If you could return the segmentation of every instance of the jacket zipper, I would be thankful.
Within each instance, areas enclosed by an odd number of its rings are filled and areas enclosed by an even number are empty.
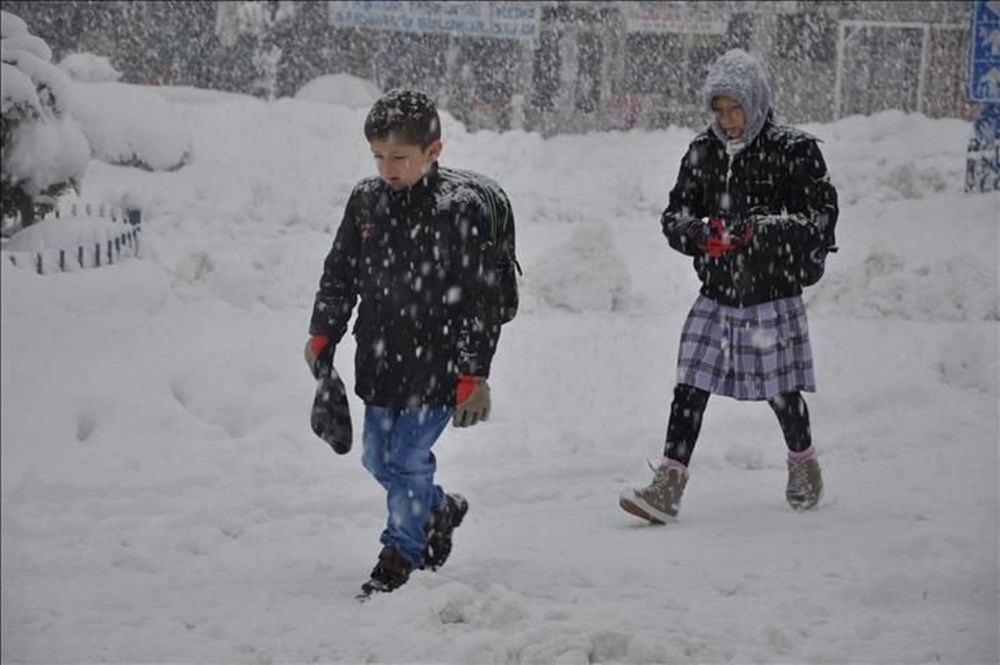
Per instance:
[[[727,163],[726,186],[726,196],[731,209],[733,200],[730,190],[730,184],[733,168],[733,163],[735,158],[738,153],[731,153],[727,151],[728,165]],[[737,291],[735,259],[731,253],[727,258],[726,256],[729,269],[732,288]],[[736,293],[738,306],[743,307],[742,293]]]

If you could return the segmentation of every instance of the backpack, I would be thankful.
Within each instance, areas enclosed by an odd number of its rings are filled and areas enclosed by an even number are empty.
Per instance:
[[[460,174],[471,187],[479,194],[490,224],[490,248],[493,252],[500,292],[500,323],[506,324],[515,318],[519,308],[518,276],[524,274],[516,257],[515,226],[510,203],[502,188],[493,180],[474,172],[451,169],[455,173]]]
[[[488,208],[491,225],[491,243],[496,255],[495,261],[498,274],[500,293],[500,323],[506,324],[515,318],[519,307],[518,276],[523,274],[516,257],[514,218],[506,195],[501,191],[499,196],[487,193]]]
[[[828,254],[839,250],[835,245],[830,247],[818,247],[809,252],[802,261],[799,273],[799,278],[798,283],[803,287],[811,286],[817,283],[823,275],[825,270],[825,261]]]

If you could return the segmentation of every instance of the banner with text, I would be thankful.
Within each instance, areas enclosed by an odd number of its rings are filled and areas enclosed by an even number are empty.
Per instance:
[[[722,11],[692,8],[681,3],[625,2],[620,5],[628,32],[640,32],[664,34],[727,34],[729,19]]]
[[[421,33],[450,34],[457,36],[529,40],[536,39],[539,33],[541,6],[533,2],[438,2],[351,0],[330,2],[330,18],[332,23],[338,26]]]

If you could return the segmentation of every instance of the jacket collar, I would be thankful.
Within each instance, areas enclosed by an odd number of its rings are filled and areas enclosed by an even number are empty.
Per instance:
[[[430,166],[422,178],[409,188],[398,191],[394,191],[386,187],[390,200],[400,202],[408,202],[415,197],[421,197],[426,193],[432,189],[439,177],[439,166],[437,160]]]

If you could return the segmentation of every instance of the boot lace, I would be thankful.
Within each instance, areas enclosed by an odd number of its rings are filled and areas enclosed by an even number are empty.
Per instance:
[[[810,482],[808,474],[807,460],[801,461],[789,461],[789,467],[790,473],[789,475],[788,488],[789,493],[796,496],[805,496],[808,492],[810,488]]]

